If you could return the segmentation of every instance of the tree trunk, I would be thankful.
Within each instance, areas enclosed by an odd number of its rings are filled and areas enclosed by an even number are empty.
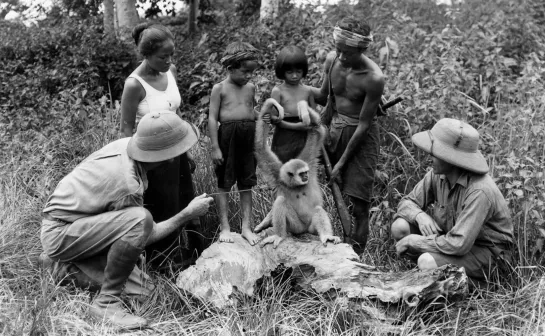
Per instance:
[[[398,303],[413,306],[429,302],[442,296],[451,300],[458,300],[468,294],[467,278],[463,269],[450,265],[432,271],[380,272],[370,266],[357,262],[357,256],[350,245],[343,244],[323,246],[313,235],[304,235],[304,239],[298,238],[287,238],[275,249],[269,244],[264,247],[252,246],[238,234],[233,234],[234,243],[215,243],[203,252],[195,265],[183,271],[177,279],[177,286],[185,290],[200,299],[221,308],[235,303],[234,292],[252,296],[258,280],[269,275],[279,267],[290,268],[298,286],[331,296],[347,299],[376,299],[385,303]]]
[[[278,14],[279,10],[279,0],[262,0],[261,2],[260,13],[260,20],[263,21],[271,20],[276,18]]]
[[[196,31],[196,24],[197,16],[199,5],[199,0],[191,0],[190,5],[189,17],[189,21],[188,30],[189,34],[194,34]]]
[[[139,18],[137,13],[135,0],[116,0],[116,9],[119,28],[119,33],[118,35],[122,41],[129,42],[131,38],[131,33],[133,28],[137,25]]]
[[[103,18],[103,22],[104,32],[106,35],[113,36],[115,33],[115,18],[114,5],[113,0],[104,0],[103,3],[104,9]]]

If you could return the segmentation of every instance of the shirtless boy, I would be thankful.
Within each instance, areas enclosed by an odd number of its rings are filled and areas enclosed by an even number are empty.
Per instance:
[[[345,241],[352,242],[356,252],[362,252],[366,245],[369,229],[369,210],[376,167],[379,153],[379,131],[375,116],[384,88],[384,76],[378,65],[363,54],[372,40],[369,24],[349,16],[339,21],[334,29],[333,35],[337,51],[328,53],[324,66],[325,77],[320,89],[312,88],[317,103],[324,105],[327,100],[331,84],[334,103],[330,106],[334,109],[330,127],[330,143],[327,148],[333,167],[331,179],[343,185],[343,192],[347,194],[354,206],[352,212],[355,219],[354,227]]]
[[[228,72],[227,78],[213,87],[210,99],[208,127],[211,141],[211,153],[218,182],[218,191],[217,200],[221,229],[219,242],[233,242],[228,219],[228,205],[227,194],[235,182],[240,192],[242,215],[242,235],[251,245],[255,245],[261,239],[251,230],[252,216],[252,195],[251,188],[257,184],[256,171],[256,161],[254,157],[255,114],[254,109],[255,86],[249,82],[257,66],[258,51],[248,43],[234,42],[227,46],[221,62]]]

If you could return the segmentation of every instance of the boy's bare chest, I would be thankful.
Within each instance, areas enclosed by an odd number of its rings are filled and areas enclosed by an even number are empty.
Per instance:
[[[252,91],[246,88],[238,88],[234,89],[230,88],[225,91],[222,98],[222,105],[226,107],[247,107],[253,109],[254,101],[254,97]]]

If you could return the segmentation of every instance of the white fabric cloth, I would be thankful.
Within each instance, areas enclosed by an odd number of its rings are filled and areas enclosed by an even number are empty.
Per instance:
[[[141,118],[148,113],[153,112],[159,112],[170,111],[175,113],[181,103],[181,98],[173,73],[169,71],[167,72],[168,84],[166,90],[161,91],[154,88],[141,77],[133,72],[128,78],[133,78],[139,81],[143,87],[146,93],[144,99],[140,102],[136,114],[135,129]]]

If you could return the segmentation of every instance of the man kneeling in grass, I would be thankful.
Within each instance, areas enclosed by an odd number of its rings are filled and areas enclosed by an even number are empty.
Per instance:
[[[513,227],[506,201],[493,180],[488,174],[488,164],[478,148],[479,134],[473,127],[462,121],[446,118],[438,121],[431,130],[415,134],[412,138],[414,144],[432,156],[433,168],[399,204],[396,218],[391,227],[392,236],[397,241],[396,250],[399,255],[405,254],[416,260],[420,269],[433,269],[446,264],[453,264],[464,267],[467,275],[476,280],[484,280],[490,275],[490,271],[495,267],[504,268],[512,262],[511,254],[513,249]],[[433,216],[428,215],[425,211],[433,204]]]
[[[198,141],[198,130],[173,113],[149,113],[142,118],[134,136],[114,141],[92,154],[61,180],[49,199],[43,212],[41,239],[44,251],[40,258],[42,266],[50,268],[55,279],[75,273],[79,287],[98,282],[100,290],[90,309],[91,314],[102,320],[108,320],[125,329],[143,328],[148,322],[144,318],[130,314],[121,300],[121,294],[136,295],[142,300],[151,294],[153,286],[144,284],[147,277],[135,266],[144,248],[173,232],[193,219],[203,215],[208,211],[212,198],[201,195],[192,200],[188,206],[170,219],[155,224],[151,215],[143,206],[143,196],[148,183],[146,173],[161,166],[187,151]]]

